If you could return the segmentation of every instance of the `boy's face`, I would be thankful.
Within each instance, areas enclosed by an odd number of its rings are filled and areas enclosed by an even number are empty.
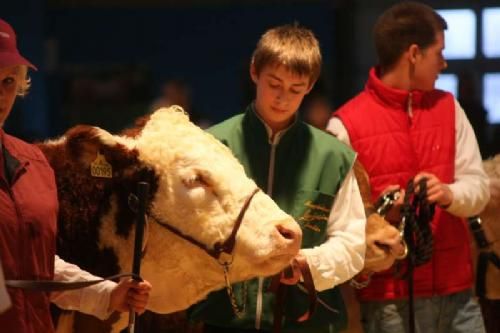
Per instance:
[[[19,78],[19,66],[11,66],[9,67],[0,68],[0,128],[2,127],[11,110],[18,92]]]
[[[258,75],[252,63],[250,70],[251,77],[256,86],[256,95],[255,104],[256,110],[260,116],[273,131],[275,133],[285,128],[292,122],[297,111],[304,97],[312,88],[309,77],[297,75],[291,72],[285,67],[281,65],[276,66],[266,65]]]
[[[419,51],[416,57],[414,75],[412,84],[412,88],[427,91],[433,90],[437,79],[440,72],[446,68],[447,64],[442,53],[445,47],[444,40],[444,32],[441,31],[436,34],[436,41],[431,45],[425,49]]]

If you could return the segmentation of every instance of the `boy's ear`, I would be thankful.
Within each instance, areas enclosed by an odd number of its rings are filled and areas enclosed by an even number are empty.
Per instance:
[[[253,60],[250,65],[250,76],[252,80],[255,84],[257,84],[258,78],[258,74],[254,65]]]
[[[410,62],[410,63],[415,64],[418,56],[420,52],[420,49],[418,45],[416,44],[411,44],[408,48],[408,58]]]

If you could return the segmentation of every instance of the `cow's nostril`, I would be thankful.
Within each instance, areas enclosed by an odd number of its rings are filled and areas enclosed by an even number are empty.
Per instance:
[[[278,231],[283,237],[284,238],[289,240],[293,240],[297,237],[295,232],[281,225],[277,225],[276,227]]]

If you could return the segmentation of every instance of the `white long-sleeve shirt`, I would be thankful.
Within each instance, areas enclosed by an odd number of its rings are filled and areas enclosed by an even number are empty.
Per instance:
[[[364,265],[364,260],[366,247],[365,238],[365,232],[366,218],[363,204],[356,179],[352,167],[344,181],[337,195],[329,216],[327,227],[327,232],[329,237],[325,243],[313,248],[299,250],[306,257],[309,265],[316,289],[320,291],[331,288],[348,280],[361,271]]]
[[[336,196],[334,204],[330,212],[327,227],[328,239],[322,244],[313,248],[301,249],[299,253],[305,256],[310,269],[316,290],[321,291],[331,288],[348,280],[361,271],[363,267],[366,247],[365,238],[366,217],[360,192],[352,166]],[[261,119],[268,133],[270,145],[278,145],[280,139],[287,129],[280,131],[273,136],[270,127]],[[269,174],[268,195],[272,186],[274,175],[274,167],[272,161]]]
[[[482,166],[482,161],[476,138],[472,127],[463,109],[455,99],[455,140],[456,144],[455,163],[455,178],[453,183],[448,185],[453,195],[453,200],[450,206],[446,210],[451,214],[461,217],[468,217],[476,215],[483,210],[489,199],[489,180]],[[347,131],[340,119],[336,117],[332,117],[327,126],[327,131],[335,135],[338,139],[351,146],[349,136]]]
[[[103,320],[107,318],[111,314],[108,310],[111,292],[117,284],[111,281],[104,281],[95,285],[85,288],[52,293],[50,298],[53,303],[64,309],[71,310],[76,310],[88,314],[93,315]],[[76,265],[67,262],[55,255],[55,268],[54,281],[65,281],[69,282],[76,281],[87,281],[100,279],[100,277],[95,276],[81,269]]]

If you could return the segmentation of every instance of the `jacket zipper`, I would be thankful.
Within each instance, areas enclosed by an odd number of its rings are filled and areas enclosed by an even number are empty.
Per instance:
[[[12,188],[20,176],[24,173],[26,168],[28,164],[27,162],[23,162],[18,166],[13,175],[11,182],[8,186],[8,191],[14,205],[19,224],[20,228],[20,239],[25,239],[24,235],[26,234],[26,230],[27,226],[24,221],[23,216],[20,209],[13,192]],[[26,267],[23,263],[26,261],[24,259],[26,255],[25,246],[24,248],[23,242],[19,242],[20,246],[19,250],[22,261],[20,269],[20,274],[25,277],[28,276],[27,273]]]
[[[19,226],[19,233],[20,239],[24,239],[24,237],[26,226],[18,204],[14,195],[12,188],[18,179],[24,172],[29,162],[25,161],[19,163],[12,176],[10,183],[7,179],[7,176],[1,180],[6,189],[6,191],[12,201],[16,214]],[[25,258],[25,254],[23,242],[19,242],[19,254],[22,259],[19,268],[19,276],[26,276],[26,269],[23,258]],[[8,172],[6,167],[4,167],[4,170],[5,176]],[[3,155],[2,149],[0,151]]]
[[[272,140],[271,144],[270,159],[268,173],[268,179],[266,193],[272,198],[272,193],[274,178],[275,158],[276,148],[280,137],[278,133]],[[261,325],[262,309],[263,294],[263,290],[264,278],[260,277],[258,279],[258,290],[256,302],[256,311],[255,327],[258,331]]]
[[[413,105],[412,98],[412,92],[409,92],[408,100],[407,105],[407,112],[409,116],[411,123],[413,116],[413,112],[412,103]]]

